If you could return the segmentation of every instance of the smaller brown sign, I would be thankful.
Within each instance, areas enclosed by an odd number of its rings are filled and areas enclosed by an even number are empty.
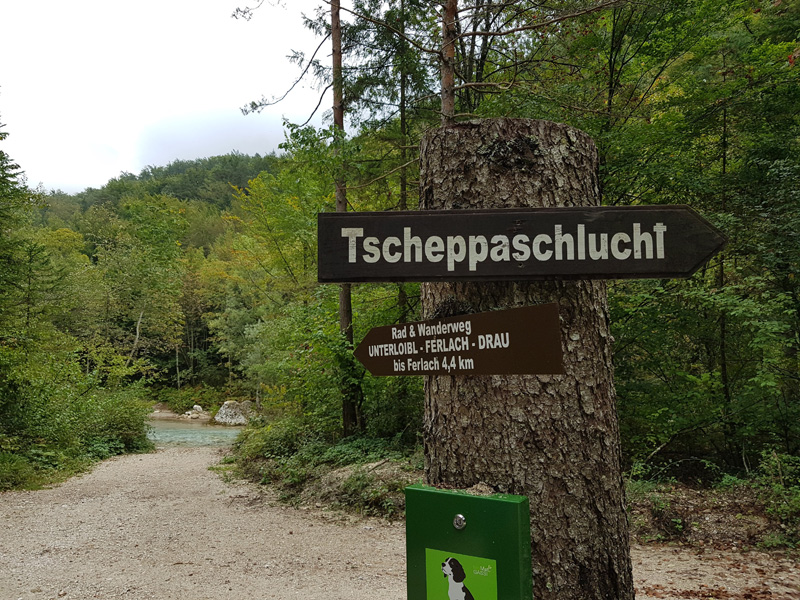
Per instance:
[[[426,321],[378,327],[371,329],[353,353],[371,374],[378,376],[403,375],[493,375],[528,374],[564,374],[558,305],[551,303]]]

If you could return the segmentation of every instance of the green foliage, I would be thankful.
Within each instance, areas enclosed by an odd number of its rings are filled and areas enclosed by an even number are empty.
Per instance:
[[[81,284],[98,283],[87,255],[88,247],[82,234],[63,228],[55,230],[39,229],[32,224],[37,196],[25,188],[20,174],[5,154],[0,151],[0,216],[4,217],[0,231],[0,300],[0,489],[35,487],[81,470],[93,461],[124,452],[143,451],[151,447],[146,435],[147,406],[139,400],[143,390],[141,385],[119,386],[127,376],[141,372],[138,361],[123,362],[118,354],[108,352],[109,344],[92,340],[93,316],[81,311],[92,306],[91,296],[99,291],[95,285],[86,287]]]
[[[712,480],[721,469],[746,470],[763,448],[778,444],[790,455],[800,452],[800,392],[797,375],[800,322],[798,258],[798,109],[797,30],[789,25],[798,8],[792,3],[677,0],[649,5],[627,4],[496,37],[464,37],[456,47],[460,111],[489,116],[545,117],[575,125],[595,136],[601,154],[603,196],[607,204],[689,203],[722,229],[730,239],[727,251],[686,282],[624,282],[611,284],[612,327],[616,343],[614,356],[623,442],[628,463],[647,463],[687,478]],[[428,43],[432,24],[417,4],[356,2],[355,11],[392,24],[384,29],[372,19],[356,19],[345,33],[351,65],[345,76],[349,104],[366,127],[351,141],[332,131],[293,127],[285,148],[322,178],[341,172],[372,190],[368,201],[358,192],[349,201],[355,208],[388,209],[398,185],[377,186],[367,175],[370,156],[384,173],[391,146],[388,135],[403,117],[379,121],[393,113],[380,109],[399,100],[397,87],[376,81],[387,70],[412,78],[402,62]],[[418,429],[418,382],[380,381],[364,376],[366,426],[377,436]],[[535,5],[508,6],[489,3],[463,9],[459,16],[462,30],[509,29],[557,14]],[[363,326],[391,323],[398,317],[376,304],[358,315]],[[334,360],[346,355],[330,336],[314,349]],[[402,38],[385,34],[406,27],[418,46],[405,47]],[[426,118],[416,111],[411,128],[398,127],[410,136]],[[326,31],[322,17],[309,24],[319,33]],[[355,380],[359,375],[340,366],[341,377]],[[416,86],[424,89],[427,75],[412,76]],[[395,58],[379,61],[390,45]],[[391,402],[398,393],[410,402]],[[422,108],[412,100],[405,108]]]
[[[238,452],[260,477],[298,487],[316,478],[318,468],[360,461],[364,454],[356,442],[342,441],[342,393],[358,388],[359,424],[365,435],[398,448],[413,447],[421,434],[422,378],[373,378],[359,366],[338,326],[338,288],[316,283],[316,216],[334,208],[334,178],[347,181],[349,207],[370,212],[415,207],[416,142],[438,120],[436,59],[438,19],[425,2],[358,0],[345,23],[345,100],[356,133],[288,124],[283,156],[249,157],[237,154],[149,167],[72,197],[51,192],[43,209],[25,185],[18,168],[0,149],[0,452],[26,460],[3,458],[8,474],[46,469],[77,448],[97,457],[137,448],[135,429],[119,426],[105,402],[125,405],[120,422],[136,421],[125,391],[146,389],[181,412],[197,402],[207,408],[232,395],[254,399],[264,415],[246,432]],[[552,119],[583,128],[597,140],[605,204],[621,205],[689,203],[728,235],[727,250],[686,281],[623,281],[609,284],[616,385],[625,462],[642,477],[715,480],[750,470],[766,448],[788,457],[800,455],[800,120],[800,78],[796,2],[671,0],[654,4],[627,3],[563,20],[575,3],[479,3],[460,12],[461,32],[493,30],[497,36],[464,36],[456,46],[458,110],[463,118],[503,116]],[[353,286],[354,336],[356,344],[371,327],[417,319],[420,293],[416,284]],[[76,425],[85,405],[105,415],[95,426],[113,433],[91,437]],[[773,511],[791,527],[794,483],[783,483]],[[369,475],[353,474],[349,501],[369,503]],[[327,85],[331,73],[321,61],[296,54],[294,58]],[[320,34],[328,33],[325,13],[306,23]],[[662,510],[670,535],[687,526]],[[52,447],[36,447],[37,434],[52,441]]]
[[[747,484],[747,480],[742,479],[734,475],[726,473],[722,477],[715,485],[715,489],[726,490],[732,490],[736,488]]]
[[[288,415],[283,418],[268,424],[250,425],[243,431],[236,446],[237,454],[247,461],[259,461],[265,459],[287,458],[297,454],[301,447],[310,446],[315,440],[315,432],[311,431],[304,420],[297,416]]]
[[[29,362],[18,356],[10,375],[15,394],[0,406],[0,437],[2,441],[3,465],[0,475],[0,488],[31,487],[82,470],[93,461],[126,452],[139,452],[151,449],[146,427],[149,405],[140,400],[143,390],[138,386],[115,390],[99,389],[92,377],[84,377],[74,360],[63,354],[55,357],[31,356]]]
[[[615,360],[623,440],[631,460],[667,461],[676,455],[708,458],[727,469],[744,469],[757,460],[762,449],[778,443],[789,455],[800,451],[797,373],[798,308],[797,296],[797,145],[798,72],[787,58],[797,49],[796,35],[785,37],[786,17],[797,8],[771,3],[753,3],[675,2],[644,9],[633,5],[613,11],[616,17],[628,13],[643,17],[631,23],[647,24],[647,11],[655,11],[664,24],[642,48],[641,59],[625,63],[631,85],[624,85],[626,74],[622,72],[613,98],[634,92],[633,82],[654,84],[637,97],[629,117],[607,123],[599,140],[605,163],[605,198],[611,203],[689,203],[704,213],[730,237],[726,252],[686,282],[625,282],[611,288],[612,326],[616,340]],[[663,69],[649,70],[650,57],[672,57]],[[680,54],[662,50],[675,43],[688,44]],[[685,37],[672,35],[670,28],[691,26]],[[625,21],[606,20],[606,28],[622,27]],[[635,36],[620,43],[635,44]]]
[[[4,440],[0,450],[14,453],[21,460],[27,461],[39,477],[53,477],[57,468],[69,471],[82,468],[88,460],[125,452],[143,451],[151,448],[146,436],[146,422],[149,406],[140,400],[143,393],[141,385],[110,389],[101,387],[102,376],[97,373],[88,375],[83,371],[75,353],[69,346],[75,343],[73,338],[42,329],[39,344],[47,344],[47,352],[31,348],[19,349],[5,348],[0,356],[4,364],[6,393],[0,402],[0,440]]]
[[[408,476],[379,477],[368,465],[388,464],[405,466],[410,472],[419,467],[415,446],[405,446],[401,441],[366,437],[353,437],[334,442],[321,439],[314,423],[297,415],[287,414],[268,422],[251,422],[241,435],[234,448],[236,464],[238,472],[258,482],[274,484],[278,487],[284,500],[293,501],[310,489],[317,489],[316,493],[335,503],[364,514],[392,516],[402,510],[402,489],[409,483]],[[347,472],[341,481],[334,477],[333,489],[326,489],[322,481],[343,469]]]
[[[24,457],[14,453],[8,452],[0,452],[0,491],[5,491],[25,487],[33,487],[37,485],[39,479],[38,474],[32,462]]]
[[[119,391],[100,390],[89,395],[87,400],[76,398],[73,402],[73,411],[79,414],[80,423],[75,429],[83,446],[105,448],[104,452],[110,455],[132,452],[141,452],[151,449],[151,444],[148,440],[146,425],[150,407],[149,403],[141,399],[144,394],[143,385],[130,385]]]
[[[310,469],[323,465],[338,467],[363,464],[386,459],[399,459],[407,455],[409,448],[394,441],[376,438],[352,437],[333,443],[320,440],[310,426],[295,416],[285,416],[266,425],[252,423],[243,432],[235,448],[238,463],[245,465],[249,462],[257,464],[265,459],[281,459],[283,464],[295,468],[300,465],[305,465]]]
[[[767,506],[767,513],[779,521],[783,529],[781,538],[784,544],[795,548],[800,542],[800,457],[781,454],[774,452],[764,452],[761,462],[757,482],[762,488]],[[777,540],[773,539],[771,543],[776,544]]]
[[[339,494],[339,501],[350,509],[360,514],[385,517],[390,518],[395,517],[403,511],[403,506],[398,506],[397,496],[403,493],[407,482],[400,480],[393,480],[386,482],[379,481],[376,476],[360,468],[341,483]]]
[[[75,199],[84,211],[93,206],[108,204],[116,207],[126,196],[161,195],[183,200],[195,200],[219,210],[230,209],[235,189],[246,187],[249,180],[262,172],[276,169],[281,160],[273,155],[251,157],[237,153],[192,160],[176,160],[165,166],[149,166],[143,169],[139,175],[124,174],[99,189],[90,188],[76,195]]]
[[[228,399],[221,390],[203,384],[190,386],[184,386],[179,390],[172,388],[161,388],[152,393],[151,397],[156,401],[166,403],[170,410],[177,414],[182,414],[192,409],[196,405],[200,405],[206,412],[214,412]]]
[[[634,503],[641,503],[645,498],[650,496],[657,489],[660,484],[647,479],[642,479],[630,477],[625,480],[626,497],[629,502]]]

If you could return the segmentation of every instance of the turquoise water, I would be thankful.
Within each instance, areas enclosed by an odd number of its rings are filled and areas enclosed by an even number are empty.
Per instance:
[[[189,420],[160,420],[154,419],[149,422],[151,427],[148,437],[158,446],[186,446],[190,447],[213,446],[228,446],[232,445],[242,428],[230,426],[211,425]]]

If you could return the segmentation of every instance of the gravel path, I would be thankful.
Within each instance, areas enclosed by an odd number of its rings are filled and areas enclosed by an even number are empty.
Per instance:
[[[315,510],[300,510],[282,506],[257,487],[242,483],[228,483],[207,468],[219,460],[219,450],[211,448],[167,448],[153,454],[120,457],[100,464],[92,472],[51,489],[0,494],[0,600],[120,598],[133,599],[228,600],[277,599],[332,600],[405,599],[404,525],[354,518]],[[638,598],[726,598],[786,600],[800,599],[800,577],[796,563],[758,553],[742,554],[647,546],[632,548]]]

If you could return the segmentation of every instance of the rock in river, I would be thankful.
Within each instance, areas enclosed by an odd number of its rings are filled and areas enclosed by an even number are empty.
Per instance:
[[[236,401],[230,400],[225,402],[216,414],[213,420],[217,423],[227,425],[246,425],[248,421],[249,409],[250,407]]]

